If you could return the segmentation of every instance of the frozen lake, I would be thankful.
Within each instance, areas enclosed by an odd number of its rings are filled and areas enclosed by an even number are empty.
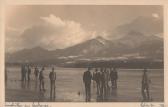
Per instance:
[[[50,88],[49,73],[51,70],[51,68],[45,68],[44,75],[45,73],[45,86],[46,92],[39,92],[38,83],[36,88],[34,74],[34,68],[31,74],[31,80],[29,84],[27,84],[23,89],[23,87],[20,80],[21,78],[20,69],[22,68],[16,67],[7,67],[8,75],[8,80],[6,86],[6,91],[5,93],[6,97],[6,101],[18,101],[23,102],[21,101],[28,102],[45,101],[50,101]],[[83,72],[88,69],[79,68],[55,68],[56,74],[57,72],[56,89],[56,99],[52,101],[57,102],[85,102],[85,93],[83,81]],[[118,86],[117,90],[113,91],[110,91],[110,93],[108,97],[108,101],[113,102],[137,102],[142,101],[141,91],[141,87],[142,69],[118,69],[118,75],[119,77],[118,82]],[[152,99],[152,101],[157,102],[163,102],[164,100],[164,73],[163,69],[151,69],[147,71],[149,71],[149,75],[151,79],[152,82],[150,86],[150,92]],[[92,81],[91,92],[91,101],[94,102],[98,101],[97,99],[96,90],[96,86]]]

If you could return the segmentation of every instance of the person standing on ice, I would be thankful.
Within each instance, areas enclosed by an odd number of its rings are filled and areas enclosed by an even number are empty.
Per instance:
[[[87,101],[85,102],[90,101],[91,97],[91,85],[92,75],[90,71],[90,68],[88,68],[88,70],[84,72],[83,76],[83,80],[85,87],[86,100]]]
[[[55,88],[56,76],[56,72],[54,72],[54,68],[52,68],[52,70],[49,75],[50,81],[50,99],[55,98]]]
[[[147,69],[145,69],[143,70],[142,81],[142,86],[141,91],[143,99],[144,100],[150,100],[149,87],[150,82],[151,84],[151,80],[149,78],[148,74]]]

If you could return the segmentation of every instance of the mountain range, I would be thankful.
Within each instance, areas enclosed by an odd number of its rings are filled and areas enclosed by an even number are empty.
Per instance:
[[[40,47],[35,47],[31,49],[25,49],[12,53],[7,53],[5,54],[5,58],[6,62],[12,63],[23,62],[47,62],[51,63],[62,62],[71,62],[81,60],[124,60],[133,59],[144,60],[146,59],[163,61],[164,46],[163,39],[163,22],[161,19],[157,19],[150,17],[139,17],[129,23],[118,26],[115,30],[115,31],[110,38],[106,39],[102,36],[101,35],[94,38],[72,46],[63,49],[49,50],[43,48],[39,46]],[[116,38],[114,39],[109,39],[111,38]]]
[[[68,60],[66,61],[72,60],[91,59],[92,59],[112,58],[117,60],[117,58],[123,59],[136,58],[147,58],[161,60],[163,59],[163,41],[162,39],[158,37],[153,35],[151,36],[146,36],[143,34],[139,32],[131,31],[123,37],[119,39],[115,40],[107,40],[104,38],[100,36],[97,37],[73,46],[63,49],[58,49],[50,51],[42,48],[41,47],[37,47],[30,49],[24,49],[11,54],[7,54],[6,57],[6,62],[33,62],[40,61],[59,60]]]

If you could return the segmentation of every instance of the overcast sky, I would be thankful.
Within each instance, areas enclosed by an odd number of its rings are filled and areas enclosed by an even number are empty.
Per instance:
[[[99,35],[105,37],[118,26],[129,22],[141,16],[146,17],[161,18],[163,17],[162,8],[161,6],[106,6],[98,5],[96,6],[90,5],[89,6],[85,5],[81,6],[65,5],[60,6],[56,5],[43,5],[45,6],[36,5],[32,6],[32,5],[26,6],[8,6],[6,9],[6,51],[11,52],[21,49],[26,48],[32,48],[38,46],[48,49],[52,50],[53,49],[63,48],[74,45],[89,39],[94,38]]]

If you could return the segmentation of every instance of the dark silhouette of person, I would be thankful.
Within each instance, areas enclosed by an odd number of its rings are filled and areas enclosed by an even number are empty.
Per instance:
[[[109,89],[109,84],[108,84],[110,80],[109,70],[106,68],[105,71],[105,79],[106,91],[107,93],[105,94],[107,94],[110,88]]]
[[[96,80],[95,79],[96,71],[93,71],[92,77],[93,83],[93,88],[97,87],[96,86]]]
[[[90,68],[88,68],[88,70],[84,72],[83,76],[83,80],[85,87],[86,100],[87,101],[85,102],[90,101],[91,97],[91,85],[92,75],[90,71]]]
[[[105,77],[105,69],[101,69],[101,79],[100,77],[101,81],[101,94],[100,94],[102,98],[102,100],[103,100],[106,94],[106,90]]]
[[[96,72],[95,77],[95,79],[97,87],[97,95],[100,95],[100,90],[101,88],[100,87],[101,83],[100,85],[101,79],[101,75],[99,71],[98,70],[97,68],[95,71]]]
[[[41,92],[42,90],[43,88],[43,91],[45,91],[44,84],[44,76],[43,71],[44,73],[44,67],[43,67],[40,72],[39,77],[39,82],[40,80],[39,88]]]
[[[114,80],[114,72],[111,68],[110,70],[110,74],[111,84],[112,88],[115,86],[114,83],[115,85]]]
[[[39,73],[39,71],[37,67],[35,67],[34,73],[36,81],[37,80]]]
[[[34,72],[35,78],[35,89],[37,90],[38,78],[39,74],[39,70],[36,65]]]
[[[27,74],[28,78],[27,76],[28,79],[28,83],[30,80],[31,68],[30,66],[27,66],[28,71]]]
[[[151,81],[148,76],[147,71],[147,69],[145,69],[143,70],[142,81],[142,86],[141,90],[143,98],[143,100],[150,100],[149,89],[149,84]]]
[[[118,73],[115,67],[113,71],[114,71],[114,85],[116,89],[117,87],[117,83],[118,77]]]
[[[23,82],[25,83],[27,78],[26,77],[28,71],[26,66],[24,64],[22,71],[23,69],[22,73],[23,71]]]
[[[21,81],[24,81],[24,65],[22,65],[21,68]]]
[[[56,76],[56,72],[54,72],[54,68],[51,69],[53,70],[49,73],[50,83],[50,99],[55,98],[55,86]]]
[[[21,68],[21,88],[24,88],[22,89],[26,88],[26,78],[27,70],[25,65],[22,65]]]

